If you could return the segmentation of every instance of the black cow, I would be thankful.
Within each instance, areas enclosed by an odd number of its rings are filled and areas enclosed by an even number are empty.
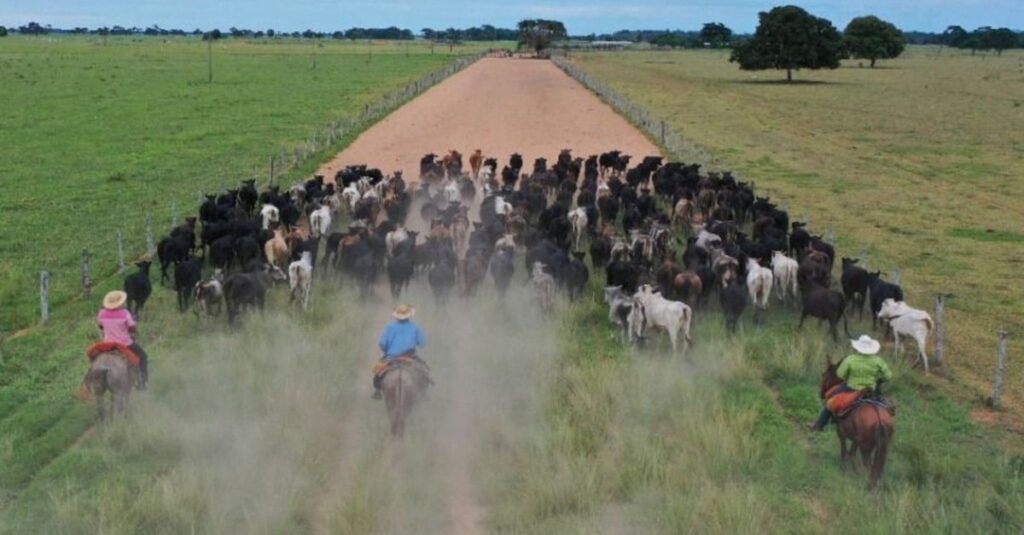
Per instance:
[[[135,318],[139,318],[143,309],[145,304],[152,292],[152,286],[149,277],[149,270],[152,263],[148,261],[142,261],[135,263],[139,270],[135,273],[130,275],[124,280],[123,289],[127,295],[127,306]]]
[[[189,308],[196,284],[200,282],[202,275],[202,261],[199,259],[190,258],[177,264],[174,273],[174,285],[178,301],[179,311],[183,313]]]
[[[223,286],[228,315],[228,324],[233,324],[243,308],[257,307],[261,312],[263,309],[267,290],[272,283],[265,266],[254,271],[233,274],[226,279]]]
[[[719,298],[720,304],[725,320],[727,333],[735,333],[739,319],[748,304],[749,299],[748,290],[743,279],[736,279],[720,291]]]
[[[835,342],[838,338],[837,325],[839,320],[843,319],[845,335],[850,338],[845,313],[845,299],[842,293],[819,284],[813,283],[803,293],[803,306],[798,329],[802,328],[803,322],[807,316],[818,318],[829,322],[830,332]]]
[[[866,300],[869,279],[867,270],[857,265],[858,260],[844,257],[842,259],[842,267],[841,284],[844,295],[852,309],[857,311],[861,318],[863,313],[863,307]]]
[[[904,298],[902,288],[898,285],[881,280],[880,276],[881,272],[877,271],[868,274],[867,278],[868,282],[868,289],[870,293],[870,307],[871,307],[873,327],[877,328],[878,314],[881,309],[883,301],[890,298],[896,301],[902,301]]]

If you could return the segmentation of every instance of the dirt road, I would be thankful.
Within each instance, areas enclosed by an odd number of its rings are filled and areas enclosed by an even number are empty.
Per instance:
[[[483,303],[464,303],[447,310],[434,310],[422,288],[412,299],[421,301],[420,318],[433,341],[430,351],[440,385],[418,417],[427,420],[411,430],[406,442],[417,444],[389,461],[392,485],[415,483],[432,489],[431,498],[399,491],[394,501],[405,514],[388,516],[389,529],[401,532],[425,528],[463,534],[486,532],[486,516],[477,489],[481,475],[482,442],[498,428],[523,430],[536,416],[536,400],[522,399],[543,383],[544,362],[550,362],[556,338],[552,325],[530,320],[536,316],[522,290],[502,304],[496,304],[490,288]],[[477,148],[503,166],[514,151],[521,153],[528,168],[536,157],[547,157],[551,162],[562,148],[571,148],[577,157],[618,149],[639,158],[660,153],[656,146],[600,100],[548,61],[486,58],[431,89],[375,125],[318,171],[329,178],[344,165],[365,164],[390,173],[401,169],[407,178],[417,178],[420,158],[427,153],[441,154],[453,148],[467,155]],[[334,490],[324,505],[328,511],[336,508],[350,478],[334,478]],[[350,463],[354,453],[343,446],[339,452],[343,465]]]
[[[442,153],[454,148],[466,155],[479,148],[485,155],[497,158],[503,166],[511,153],[518,152],[524,156],[525,166],[530,167],[535,157],[547,157],[551,162],[562,148],[571,148],[577,157],[617,149],[622,150],[637,160],[643,156],[659,154],[657,147],[610,108],[548,61],[524,59],[485,58],[429,90],[404,106],[361,135],[354,143],[317,171],[329,177],[346,165],[364,163],[390,173],[401,169],[407,178],[416,178],[420,159],[426,153]]]

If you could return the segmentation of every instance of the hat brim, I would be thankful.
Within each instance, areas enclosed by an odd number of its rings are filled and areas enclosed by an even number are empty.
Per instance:
[[[862,341],[858,340],[851,341],[852,347],[859,353],[867,355],[876,355],[880,350],[880,343],[874,340]]]
[[[127,296],[125,292],[113,292],[104,297],[102,305],[104,309],[113,310],[120,309],[126,304]]]
[[[411,318],[415,315],[415,308],[410,308],[408,312],[403,313],[396,311],[391,314],[395,319],[404,320]]]

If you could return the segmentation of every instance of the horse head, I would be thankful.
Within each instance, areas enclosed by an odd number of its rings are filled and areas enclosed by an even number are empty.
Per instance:
[[[837,385],[842,383],[842,379],[837,375],[837,370],[839,363],[831,363],[831,357],[827,357],[827,365],[821,376],[820,391],[819,393],[821,398],[824,399],[827,391]]]

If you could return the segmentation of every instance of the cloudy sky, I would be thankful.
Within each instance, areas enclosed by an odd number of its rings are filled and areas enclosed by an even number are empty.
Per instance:
[[[623,29],[698,29],[703,22],[720,21],[740,32],[750,32],[756,25],[757,13],[783,3],[765,0],[547,0],[377,0],[0,0],[0,24],[10,26],[35,21],[60,27],[114,25],[146,27],[156,23],[164,28],[201,29],[235,27],[254,29],[300,30],[311,29],[322,31],[342,29],[354,26],[380,27],[393,25],[418,31],[422,28],[467,27],[486,23],[502,27],[511,27],[522,18],[553,18],[564,21],[571,34],[603,33]],[[1024,29],[1024,0],[809,0],[796,3],[815,14],[829,19],[842,29],[852,16],[875,14],[907,30],[940,31],[952,23],[971,29],[983,25]]]

